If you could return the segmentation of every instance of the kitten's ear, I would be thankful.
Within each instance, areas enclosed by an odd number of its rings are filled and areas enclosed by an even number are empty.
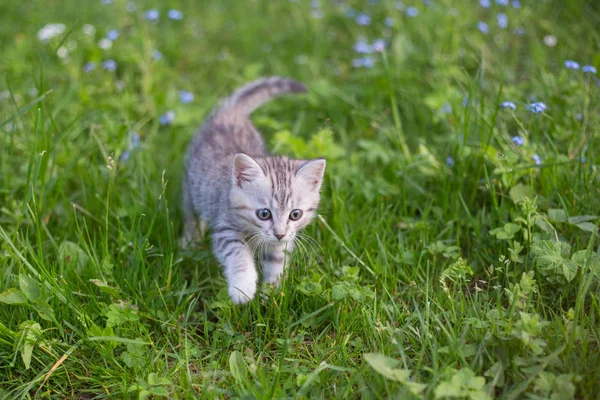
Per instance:
[[[302,165],[296,172],[296,176],[300,179],[309,187],[313,189],[318,191],[322,183],[326,163],[325,159],[316,159],[307,162]]]
[[[241,188],[243,184],[252,182],[264,174],[261,168],[254,159],[247,155],[242,153],[238,153],[234,158],[233,163],[232,176],[232,180],[233,184]]]

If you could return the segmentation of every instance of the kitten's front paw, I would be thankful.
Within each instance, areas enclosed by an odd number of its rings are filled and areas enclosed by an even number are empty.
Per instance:
[[[257,289],[256,281],[238,281],[230,283],[228,288],[229,294],[234,304],[244,304],[248,302],[253,299]]]

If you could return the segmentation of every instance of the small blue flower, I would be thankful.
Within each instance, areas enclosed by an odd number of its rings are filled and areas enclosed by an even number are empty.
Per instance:
[[[130,135],[130,144],[129,149],[132,150],[138,147],[140,142],[140,137],[138,133],[136,132],[131,132]]]
[[[179,93],[180,101],[184,104],[188,104],[192,102],[194,98],[194,94],[190,92],[184,90],[180,90]]]
[[[491,6],[491,1],[489,0],[480,0],[479,3],[481,7],[486,8],[490,8]]]
[[[508,19],[507,15],[503,13],[499,13],[497,16],[497,19],[498,25],[500,28],[505,29],[508,27]]]
[[[368,54],[372,52],[373,51],[373,47],[363,40],[359,40],[354,46],[354,51],[358,53]]]
[[[181,11],[174,9],[170,9],[167,14],[168,18],[172,20],[182,20],[184,15],[183,14]]]
[[[160,15],[160,13],[155,9],[151,9],[145,12],[145,18],[150,21],[156,21],[159,19]]]
[[[108,71],[113,72],[115,71],[117,67],[117,63],[112,59],[111,59],[104,61],[102,64],[102,68]]]
[[[508,108],[514,110],[518,109],[517,108],[516,104],[513,102],[509,101],[505,101],[500,104],[500,107],[504,109]]]
[[[94,62],[89,62],[85,64],[83,68],[83,71],[87,73],[95,69],[96,67],[96,63]]]
[[[158,50],[153,50],[152,54],[152,58],[155,60],[161,60],[163,58],[163,54]]]
[[[446,103],[440,108],[439,112],[443,114],[450,114],[452,111],[452,106],[448,103]]]
[[[541,165],[542,161],[539,155],[535,154],[534,155],[533,153],[532,158],[534,161],[536,165]]]
[[[583,72],[586,73],[597,74],[597,70],[594,66],[590,65],[586,65],[581,68],[582,73]]]
[[[384,25],[387,27],[393,27],[395,24],[395,20],[391,17],[386,17],[384,20]]]
[[[159,121],[162,126],[168,125],[172,123],[175,117],[175,115],[174,111],[170,110],[171,111],[168,111],[164,114],[160,116]]]
[[[455,161],[452,156],[447,156],[446,159],[446,165],[450,168],[454,167],[455,165]]]
[[[107,5],[113,4],[112,3],[113,1],[111,0],[101,0],[102,4]]]
[[[523,138],[522,137],[517,135],[517,136],[512,137],[512,139],[511,139],[514,144],[518,146],[522,146],[525,142]]]
[[[107,36],[106,36],[108,40],[115,41],[119,36],[119,32],[117,29],[113,29],[109,31],[108,30]]]
[[[477,27],[479,31],[485,34],[488,34],[489,32],[489,28],[488,24],[482,21],[481,21],[477,23]]]
[[[581,157],[581,163],[586,163],[587,160],[586,157]]]
[[[363,26],[367,26],[371,24],[371,17],[366,14],[361,14],[356,17],[356,21],[359,25]]]
[[[372,58],[370,57],[364,56],[366,57],[352,59],[352,63],[353,67],[358,68],[363,67],[367,68],[371,68],[374,66],[374,62]]]
[[[516,27],[514,30],[515,35],[517,36],[521,36],[525,33],[525,29],[522,27]]]
[[[386,47],[386,43],[384,39],[376,39],[372,44],[372,48],[375,52],[379,52],[380,53],[384,51]]]
[[[543,113],[546,110],[547,106],[542,102],[535,102],[533,103],[532,103],[526,107],[527,110],[535,114]]]
[[[495,0],[495,3],[502,6],[507,6],[509,4],[509,0]]]
[[[521,8],[521,4],[519,0],[513,0],[512,3],[512,7],[516,9],[520,9]]]
[[[575,70],[579,70],[580,69],[580,65],[578,62],[571,60],[565,60],[564,64],[566,68]]]
[[[470,99],[469,96],[464,96],[462,102],[462,107],[464,108],[468,107],[470,103]]]
[[[417,8],[415,7],[407,7],[405,11],[405,15],[409,17],[414,17],[418,16],[419,12]]]

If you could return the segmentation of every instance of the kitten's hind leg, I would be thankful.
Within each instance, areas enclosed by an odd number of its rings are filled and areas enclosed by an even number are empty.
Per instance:
[[[183,236],[181,239],[181,248],[187,248],[198,238],[203,238],[206,230],[206,221],[202,219],[199,219],[194,211],[190,192],[186,178],[184,178],[183,187],[183,205],[184,231]]]
[[[270,284],[279,285],[281,282],[282,275],[286,265],[289,264],[289,254],[291,251],[291,245],[288,244],[287,249],[285,244],[273,245],[265,248],[262,255],[263,275],[263,282]]]

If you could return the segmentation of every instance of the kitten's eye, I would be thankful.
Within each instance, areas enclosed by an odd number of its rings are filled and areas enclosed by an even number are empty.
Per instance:
[[[300,219],[302,217],[303,213],[304,212],[298,209],[296,209],[291,212],[289,217],[290,219],[295,221]]]
[[[259,209],[261,210],[257,210],[256,213],[257,217],[262,220],[267,220],[271,219],[271,213],[269,209]]]

